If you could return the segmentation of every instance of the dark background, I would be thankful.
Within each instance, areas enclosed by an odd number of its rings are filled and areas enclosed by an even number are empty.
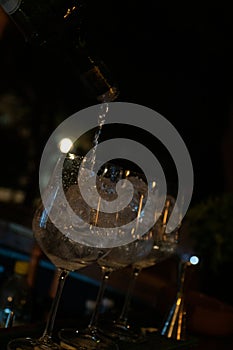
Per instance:
[[[198,201],[210,195],[233,190],[227,179],[223,148],[226,131],[229,131],[232,117],[232,36],[233,28],[230,5],[223,2],[212,3],[208,1],[190,3],[162,1],[151,2],[113,1],[88,2],[84,18],[84,22],[87,40],[90,48],[105,61],[119,85],[120,93],[118,101],[131,102],[147,106],[160,113],[173,124],[182,137],[189,151],[193,163],[195,183],[193,197],[193,201]],[[26,45],[21,35],[13,25],[9,23],[1,38],[0,112],[1,136],[1,186],[23,188],[28,194],[27,204],[31,202],[38,194],[37,168],[41,153],[50,134],[59,123],[75,112],[96,103],[88,96],[59,54],[46,56],[44,53]],[[102,131],[102,138],[118,135],[131,137],[138,140],[153,150],[158,150],[160,160],[168,176],[175,174],[174,166],[170,157],[158,142],[139,130],[123,128]],[[13,95],[13,101],[5,99]]]

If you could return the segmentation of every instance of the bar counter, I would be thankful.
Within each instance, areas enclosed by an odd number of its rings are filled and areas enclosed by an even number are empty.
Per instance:
[[[124,342],[118,342],[119,350],[132,350],[130,349],[139,350],[170,350],[174,349],[207,350],[233,350],[233,336],[220,336],[194,335],[188,335],[187,340],[183,341],[179,341],[162,337],[155,332],[153,333],[148,333],[146,337],[146,341],[140,344],[131,344]],[[43,323],[39,324],[22,327],[14,327],[0,330],[0,350],[7,350],[7,345],[8,341],[15,338],[28,336],[33,337],[37,337],[41,336],[44,328],[44,324]],[[80,321],[74,320],[57,320],[54,333],[55,335],[57,330],[63,327],[71,327],[80,328],[85,326],[84,320]],[[146,315],[141,315],[144,317]]]

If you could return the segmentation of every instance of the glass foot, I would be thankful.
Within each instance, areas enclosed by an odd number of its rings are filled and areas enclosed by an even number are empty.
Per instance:
[[[7,350],[61,350],[61,347],[50,339],[35,339],[31,338],[27,337],[29,338],[21,338],[15,339],[10,341],[7,346]]]
[[[135,327],[131,327],[130,325],[122,323],[113,322],[106,325],[101,325],[100,328],[100,332],[105,334],[112,339],[116,341],[122,341],[132,343],[142,343],[146,341],[146,337],[142,332],[140,328]]]
[[[63,329],[59,331],[58,335],[61,342],[62,349],[95,350],[119,350],[118,346],[115,342],[110,339],[99,333],[97,329],[91,329],[87,328],[86,330],[82,331],[71,329]]]

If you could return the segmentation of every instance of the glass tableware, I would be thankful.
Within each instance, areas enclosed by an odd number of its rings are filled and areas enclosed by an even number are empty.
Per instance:
[[[169,257],[175,253],[178,241],[178,229],[170,233],[166,233],[166,226],[170,215],[173,209],[176,200],[171,196],[167,196],[163,212],[161,216],[152,229],[153,241],[152,247],[149,253],[137,259],[131,264],[132,272],[130,281],[121,312],[117,320],[114,320],[113,323],[107,322],[102,322],[100,328],[103,333],[108,334],[109,337],[115,340],[119,340],[131,343],[139,343],[144,340],[144,336],[140,328],[141,327],[133,327],[129,322],[129,311],[135,283],[143,269],[148,268]]]
[[[65,205],[60,196],[61,192],[64,192],[69,203],[75,210],[81,210],[80,201],[80,193],[77,189],[77,175],[80,163],[78,159],[67,156],[64,161],[61,175],[62,181],[57,181],[60,175],[58,172],[59,167],[55,168],[49,183],[45,191],[45,196],[46,200],[38,206],[33,218],[32,227],[35,238],[44,253],[56,267],[60,273],[57,291],[50,310],[45,328],[42,336],[37,339],[27,337],[11,340],[8,344],[7,350],[16,350],[20,349],[25,350],[48,350],[46,349],[60,350],[60,345],[53,340],[53,328],[57,310],[65,281],[70,271],[79,270],[97,261],[100,256],[106,253],[109,249],[93,247],[79,242],[75,237],[75,232],[72,226],[66,225],[69,218],[69,206]],[[86,208],[85,216],[90,217],[90,209]],[[87,230],[85,225],[84,229],[86,234],[91,234]],[[83,227],[79,226],[81,233]],[[53,221],[50,218],[52,213]]]
[[[124,235],[124,229],[122,229],[122,225],[129,220],[136,218],[135,225],[131,229],[131,234],[135,236],[133,242],[126,244],[119,245],[113,248],[106,254],[98,259],[97,262],[101,269],[102,277],[96,301],[96,305],[88,326],[84,329],[61,329],[58,334],[63,346],[70,346],[76,348],[85,348],[86,350],[99,349],[113,349],[114,347],[110,339],[106,337],[103,333],[99,332],[98,326],[99,310],[107,282],[113,272],[128,266],[138,259],[141,259],[151,251],[153,245],[153,241],[150,231],[142,236],[137,238],[137,225],[139,220],[142,220],[143,215],[143,206],[148,189],[140,174],[111,165],[109,169],[109,178],[103,182],[105,190],[110,191],[114,195],[115,189],[112,185],[126,176],[129,181],[134,185],[134,195],[132,200],[125,209],[125,212],[119,214],[118,211],[111,216],[107,216],[109,227],[109,233],[112,225],[119,227],[118,235]],[[101,223],[101,215],[95,218],[95,232],[98,232],[98,227]],[[151,211],[155,210],[151,202]]]

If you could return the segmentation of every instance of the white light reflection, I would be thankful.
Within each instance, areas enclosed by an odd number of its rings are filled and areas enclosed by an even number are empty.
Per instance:
[[[189,262],[193,265],[197,265],[199,262],[199,258],[196,256],[191,256],[189,260]]]
[[[73,144],[71,140],[68,138],[64,138],[60,141],[59,145],[60,151],[63,153],[67,153],[69,151]]]

